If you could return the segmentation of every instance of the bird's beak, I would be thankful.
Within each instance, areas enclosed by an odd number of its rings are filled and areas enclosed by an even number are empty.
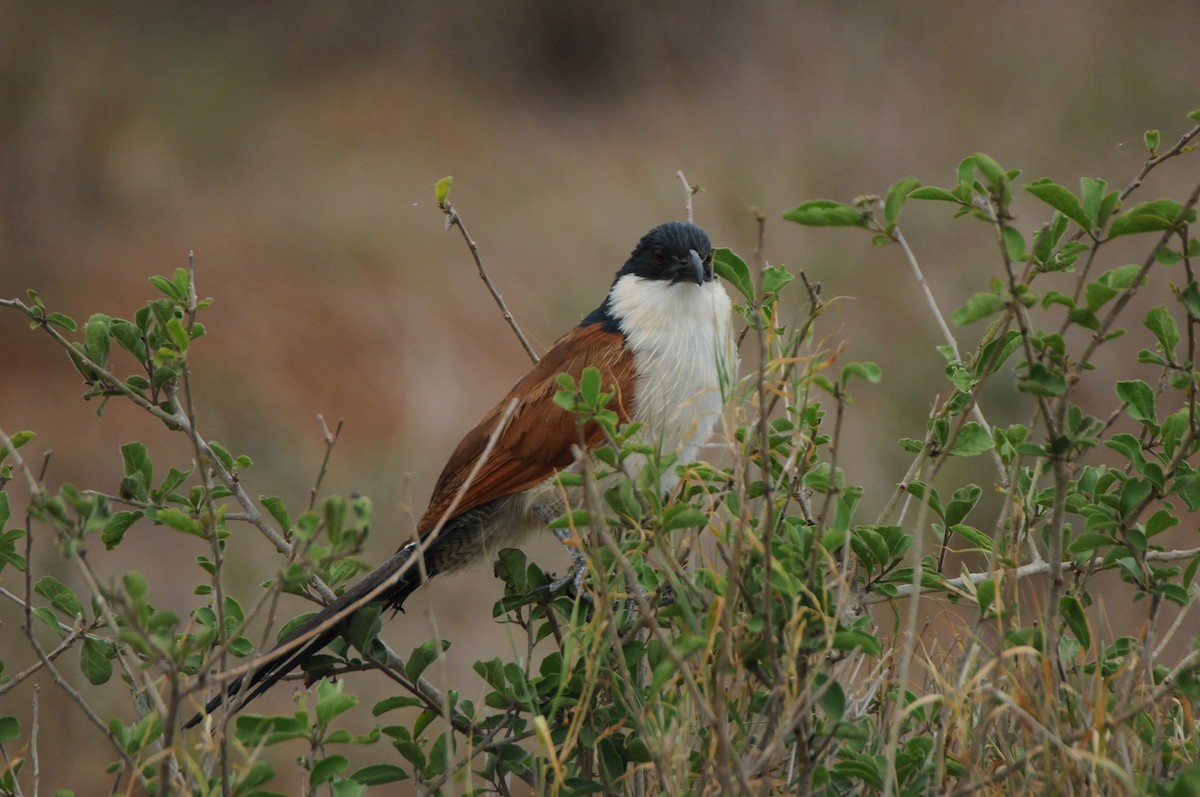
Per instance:
[[[706,272],[701,258],[695,250],[689,250],[689,263],[691,267],[691,271],[688,276],[693,279],[697,285],[703,285],[706,276]]]

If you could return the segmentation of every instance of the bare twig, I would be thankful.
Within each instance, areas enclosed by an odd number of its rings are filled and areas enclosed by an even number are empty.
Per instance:
[[[688,182],[683,171],[678,169],[676,176],[682,184],[685,192],[685,215],[687,223],[694,223],[693,196],[702,190],[698,184],[692,184]]]
[[[320,424],[325,445],[325,451],[317,477],[310,491],[308,506],[309,511],[313,511],[320,487],[326,475],[333,449],[339,437],[344,425],[344,418],[340,418],[333,432],[331,432],[323,416],[319,413],[317,417]]]
[[[530,359],[535,364],[539,361],[539,357],[534,350],[487,273],[481,259],[477,245],[466,229],[458,212],[447,198],[438,205],[446,217],[446,227],[454,226],[458,228],[472,255],[480,276],[500,309],[504,318],[520,342]]]

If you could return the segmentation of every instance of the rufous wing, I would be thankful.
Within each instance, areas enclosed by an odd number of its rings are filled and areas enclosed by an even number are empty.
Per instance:
[[[551,349],[461,441],[450,458],[436,484],[428,507],[416,528],[420,535],[432,529],[450,508],[457,494],[463,493],[452,509],[455,517],[487,502],[528,489],[573,463],[572,446],[582,443],[585,449],[601,443],[602,431],[593,423],[580,427],[577,416],[559,407],[553,399],[560,388],[555,377],[566,372],[578,380],[587,366],[600,370],[602,390],[616,392],[610,406],[624,423],[632,412],[634,376],[633,360],[620,333],[608,331],[599,323],[574,328],[557,341]],[[464,485],[514,398],[519,401],[487,458],[464,491]]]

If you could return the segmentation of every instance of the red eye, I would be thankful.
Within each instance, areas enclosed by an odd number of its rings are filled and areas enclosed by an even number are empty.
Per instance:
[[[664,265],[667,260],[667,256],[664,250],[657,248],[654,251],[654,257],[656,265]]]

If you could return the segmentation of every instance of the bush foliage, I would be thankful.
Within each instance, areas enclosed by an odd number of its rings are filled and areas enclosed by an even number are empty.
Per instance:
[[[130,402],[173,432],[193,465],[185,471],[154,465],[166,455],[135,441],[121,447],[124,475],[118,495],[43,483],[20,453],[33,432],[0,431],[0,590],[29,646],[3,654],[24,669],[0,671],[0,696],[38,673],[48,674],[112,753],[113,793],[269,795],[280,787],[264,748],[286,747],[313,794],[356,795],[411,780],[422,793],[657,794],[1199,794],[1200,654],[1195,626],[1200,429],[1196,411],[1200,241],[1193,235],[1200,184],[1188,196],[1147,200],[1133,196],[1151,170],[1187,163],[1200,123],[1168,149],[1149,131],[1145,166],[1123,190],[1084,177],[1078,191],[1047,179],[1030,180],[981,153],[963,159],[947,187],[901,179],[880,196],[805,202],[783,215],[791,223],[863,230],[881,247],[900,246],[945,342],[936,350],[946,381],[929,387],[931,409],[899,444],[912,458],[876,517],[863,516],[864,490],[838,459],[855,394],[903,377],[904,363],[846,362],[820,326],[827,302],[805,274],[719,250],[716,264],[739,302],[745,375],[727,387],[729,406],[712,464],[655,457],[633,427],[620,427],[595,372],[563,382],[558,402],[607,429],[608,443],[578,478],[588,499],[554,524],[588,552],[587,599],[548,587],[552,579],[518,549],[499,552],[494,571],[507,587],[493,614],[528,642],[521,654],[474,663],[488,690],[480,703],[434,687],[422,675],[440,657],[458,654],[454,640],[431,640],[399,655],[378,639],[379,613],[362,612],[350,635],[312,665],[315,684],[291,715],[218,712],[194,731],[179,730],[198,705],[263,653],[247,635],[284,593],[325,601],[357,576],[372,510],[368,499],[333,496],[300,508],[255,492],[251,457],[203,436],[194,408],[189,355],[205,334],[194,268],[150,280],[158,295],[128,320],[97,312],[81,324],[45,305],[36,292],[0,303],[58,342],[87,384],[86,400]],[[995,274],[979,274],[979,291],[947,318],[939,311],[899,221],[915,202],[961,217],[995,242]],[[135,525],[206,540],[189,617],[160,609],[146,576],[108,570],[105,557]],[[225,546],[230,535],[260,534],[278,555],[277,577],[239,601],[223,584]],[[0,718],[0,795],[37,791],[36,739],[9,702]],[[119,677],[132,687],[126,711],[107,718],[63,674],[69,650],[93,688]],[[395,694],[371,707],[378,724],[364,729],[346,721],[360,679],[387,676]],[[71,584],[28,570],[33,536],[53,539],[76,575]],[[1114,380],[1097,367],[1097,352],[1121,336],[1135,340],[1137,379]],[[1044,203],[1038,226],[1019,225],[1010,212],[1017,191]],[[648,487],[664,469],[680,469],[682,485],[666,499]],[[632,452],[652,454],[645,473],[625,473],[621,463]],[[1112,242],[1128,238],[1141,257],[1126,265]],[[990,402],[1002,403],[1010,424],[991,420]],[[14,489],[28,505],[23,518],[9,507]],[[979,485],[962,474],[989,473]]]

